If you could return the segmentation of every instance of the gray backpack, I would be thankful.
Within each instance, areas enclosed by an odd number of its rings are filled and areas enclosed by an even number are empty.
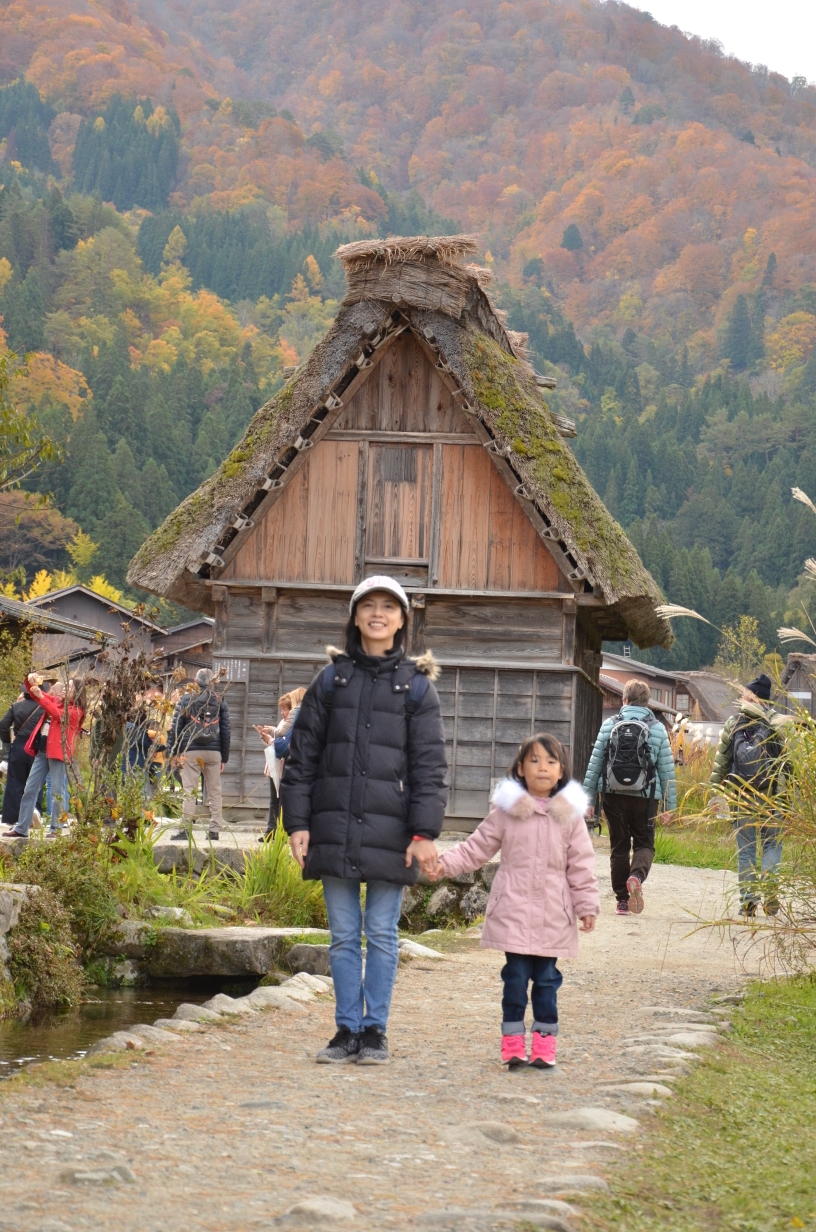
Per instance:
[[[641,720],[624,718],[620,712],[615,718],[604,753],[602,772],[602,797],[608,793],[642,795],[649,789],[649,799],[653,800],[655,796],[657,775],[649,743],[650,729],[658,720],[653,716],[649,719]]]

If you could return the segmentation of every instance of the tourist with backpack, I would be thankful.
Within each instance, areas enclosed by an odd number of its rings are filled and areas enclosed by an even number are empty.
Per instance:
[[[315,678],[303,698],[281,784],[283,823],[305,879],[321,879],[331,933],[330,962],[336,997],[336,1035],[316,1056],[319,1063],[383,1064],[389,1060],[386,1028],[398,963],[398,928],[404,887],[437,867],[435,839],[441,831],[447,795],[445,744],[439,699],[432,682],[439,672],[431,653],[410,660],[403,649],[409,601],[401,585],[388,576],[373,576],[358,585],[351,598],[343,651],[327,648],[332,662]],[[362,931],[368,940],[363,974]],[[366,885],[364,915],[361,905],[361,885]]]
[[[200,692],[184,694],[177,704],[171,724],[167,745],[175,765],[180,765],[183,796],[182,814],[183,826],[171,839],[187,841],[191,838],[199,779],[203,776],[209,815],[208,838],[217,841],[222,823],[222,802],[221,775],[229,759],[230,747],[230,720],[227,704],[213,687],[214,673],[207,669],[200,669],[194,678]]]
[[[782,834],[779,826],[759,823],[754,815],[754,792],[774,795],[785,785],[784,748],[784,729],[792,717],[779,714],[770,704],[772,682],[764,672],[746,686],[736,714],[726,720],[719,742],[710,779],[711,785],[724,787],[728,793],[737,845],[740,912],[746,918],[754,917],[765,889],[764,912],[770,916],[777,914],[779,907],[776,891],[775,876],[782,857]]]
[[[676,806],[676,789],[673,754],[667,731],[648,706],[650,688],[640,680],[632,679],[625,683],[621,711],[604,722],[596,740],[584,781],[584,789],[592,801],[600,794],[602,810],[608,823],[611,848],[610,860],[612,888],[617,901],[616,914],[642,913],[644,905],[642,887],[653,863],[655,818],[661,806],[672,811]],[[593,816],[595,807],[591,805],[586,816]]]

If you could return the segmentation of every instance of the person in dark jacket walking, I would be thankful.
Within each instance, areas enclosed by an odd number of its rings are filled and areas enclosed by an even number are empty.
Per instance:
[[[336,1035],[317,1056],[318,1062],[376,1064],[388,1061],[386,1027],[398,962],[398,922],[401,912],[403,887],[437,866],[435,841],[441,830],[447,796],[445,746],[438,694],[431,682],[439,673],[431,653],[414,660],[406,658],[403,643],[409,601],[401,585],[389,577],[374,576],[361,583],[351,597],[344,652],[329,648],[332,663],[313,680],[302,702],[281,785],[283,822],[305,879],[321,879],[331,931],[330,961],[336,996]],[[362,928],[367,938],[365,976],[362,961]],[[361,908],[361,884],[366,883],[365,917]]]
[[[187,840],[191,837],[199,779],[203,776],[210,818],[208,836],[212,840],[218,840],[222,821],[222,805],[221,776],[229,759],[231,733],[228,706],[213,687],[214,673],[207,669],[200,669],[194,679],[200,690],[198,694],[185,694],[179,701],[174,712],[167,744],[168,749],[176,764],[180,764],[183,795],[183,828],[171,836],[172,840]]]
[[[27,780],[39,746],[35,747],[31,753],[26,752],[25,746],[42,716],[42,710],[37,700],[33,698],[24,684],[23,691],[0,720],[0,741],[9,746],[7,777],[2,809],[2,822],[10,830],[15,829],[19,817],[20,805]],[[45,735],[39,738],[40,747],[45,748]],[[48,685],[43,691],[48,692]]]
[[[611,852],[610,860],[612,888],[617,900],[616,915],[643,912],[644,902],[642,888],[652,866],[655,847],[655,818],[661,806],[672,812],[676,807],[676,787],[673,754],[666,729],[648,707],[649,687],[641,680],[631,679],[624,685],[623,702],[620,713],[606,720],[599,731],[584,780],[584,790],[592,801],[601,793],[610,836]],[[610,741],[613,731],[627,725],[636,732],[648,733],[643,752],[648,751],[652,774],[645,774],[645,786],[628,789],[622,784],[608,784],[615,772]],[[594,804],[587,812],[588,818],[594,814]]]

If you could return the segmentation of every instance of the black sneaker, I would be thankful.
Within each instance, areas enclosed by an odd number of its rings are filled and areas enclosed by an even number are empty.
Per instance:
[[[389,1060],[387,1038],[380,1030],[374,1027],[366,1027],[359,1039],[358,1064],[364,1065],[386,1064]]]
[[[220,836],[220,832],[216,829],[212,828],[208,830],[208,839],[212,841],[218,841]]]
[[[324,1064],[341,1064],[357,1061],[359,1048],[360,1037],[343,1026],[338,1029],[335,1035],[326,1047],[318,1052],[316,1058],[317,1063]]]
[[[739,912],[740,916],[747,919],[753,918],[757,915],[758,904],[753,901],[747,901],[741,905]]]
[[[177,832],[170,835],[170,841],[187,841],[190,837],[189,833],[185,829]]]

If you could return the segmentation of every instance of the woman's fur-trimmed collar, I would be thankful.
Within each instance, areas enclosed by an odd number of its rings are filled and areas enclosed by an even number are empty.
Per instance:
[[[438,679],[441,673],[441,669],[432,651],[428,650],[424,652],[415,659],[406,658],[405,662],[414,662],[417,672],[427,676],[432,682]],[[344,651],[329,644],[326,648],[326,654],[331,661],[335,662],[341,657],[346,657]]]
[[[536,810],[536,802],[521,783],[511,778],[506,778],[498,784],[491,798],[491,804],[519,820],[529,818]],[[547,810],[554,819],[563,822],[571,821],[577,816],[584,816],[589,806],[589,799],[582,787],[576,780],[570,780],[561,791],[547,801]]]

